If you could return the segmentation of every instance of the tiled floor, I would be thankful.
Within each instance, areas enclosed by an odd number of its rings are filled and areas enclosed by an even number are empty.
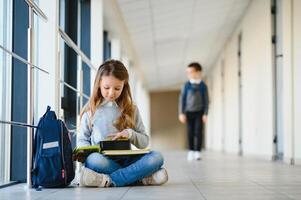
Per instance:
[[[175,152],[165,152],[165,166],[169,173],[169,181],[166,185],[160,186],[144,186],[113,188],[85,188],[45,189],[41,191],[36,191],[32,189],[27,189],[25,184],[21,184],[5,188],[0,190],[0,200],[42,199],[67,200],[87,199],[88,200],[113,200],[117,199],[130,200],[148,200],[153,199],[164,200],[174,200],[178,199],[183,200],[201,199],[215,200],[219,199],[224,200],[269,199],[274,200],[301,199],[301,166],[292,166],[285,164],[266,161],[258,160],[230,155],[206,152],[202,161],[196,161],[188,163],[185,159],[187,155],[182,150]]]

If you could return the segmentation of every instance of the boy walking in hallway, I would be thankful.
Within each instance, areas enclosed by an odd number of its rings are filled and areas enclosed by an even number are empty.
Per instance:
[[[187,76],[189,80],[185,83],[180,95],[179,108],[179,122],[187,124],[187,128],[189,151],[188,150],[187,161],[196,160],[201,160],[201,152],[202,136],[203,124],[207,122],[208,107],[209,101],[208,94],[208,90],[206,85],[202,79],[202,67],[198,62],[193,62],[188,65],[186,70]]]

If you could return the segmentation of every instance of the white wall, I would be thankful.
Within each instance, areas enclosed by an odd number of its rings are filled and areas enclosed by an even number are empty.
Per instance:
[[[240,31],[242,31],[242,99],[243,119],[242,123],[243,135],[243,152],[247,155],[258,155],[270,158],[272,157],[273,115],[273,105],[272,64],[271,29],[270,0],[255,0],[250,5],[244,17],[236,30],[226,45],[210,75],[211,81],[213,85],[211,93],[212,93],[209,116],[209,121],[212,121],[207,136],[212,138],[212,144],[208,144],[210,149],[218,150],[222,150],[222,134],[225,134],[224,149],[228,152],[238,152],[238,60],[237,56],[238,38]],[[224,58],[225,74],[224,83],[222,83],[221,74],[221,63]],[[225,108],[222,108],[222,89],[221,84],[224,85],[225,92],[224,101]],[[224,119],[223,118],[223,109],[225,110]],[[224,130],[221,129],[224,122]]]
[[[273,81],[274,81],[272,57],[270,0],[255,0],[251,2],[245,15],[236,30],[228,41],[209,76],[211,99],[207,139],[207,148],[215,150],[222,150],[222,139],[221,135],[225,134],[224,149],[227,152],[238,153],[239,118],[238,99],[239,90],[238,83],[238,58],[237,54],[238,42],[238,35],[242,31],[242,55],[241,59],[242,97],[242,128],[243,154],[272,159],[273,151],[274,116],[274,102]],[[294,162],[301,165],[301,103],[301,92],[300,88],[301,82],[301,36],[301,1],[295,0],[284,0],[282,3],[282,8],[283,56],[283,69],[280,80],[283,80],[282,112],[283,126],[283,133],[284,161],[289,163]],[[221,62],[224,58],[225,64],[225,74],[224,83],[222,83],[221,72]],[[222,95],[222,89],[221,84],[224,84],[224,104],[221,103]],[[224,119],[222,111],[225,110]],[[219,127],[223,127],[224,122],[224,131]]]
[[[301,109],[301,75],[301,59],[300,61],[301,55],[301,22],[300,24],[301,18],[301,1],[299,0],[294,0],[293,3],[293,64],[294,70],[293,68],[294,75],[293,79],[294,89],[294,135],[295,133],[294,142],[295,140],[294,149],[295,159],[297,164],[301,164]]]
[[[301,93],[300,89],[301,79],[300,61],[301,49],[301,40],[300,36],[301,32],[301,27],[300,23],[301,17],[300,10],[301,12],[301,2],[297,0],[288,0],[283,2],[283,70],[283,106],[284,120],[283,127],[285,135],[284,136],[284,160],[289,163],[294,162],[294,160],[297,164],[301,164],[301,126],[300,122],[301,116],[300,114],[301,110]]]
[[[286,70],[283,70],[283,104],[284,102],[283,111],[284,115],[283,128],[285,134],[284,137],[284,157],[285,161],[290,162],[293,156],[293,141],[292,143],[293,137],[293,89],[292,91],[293,86],[292,75],[293,71],[292,62],[292,31],[291,33],[292,28],[292,24],[291,20],[292,18],[291,1],[283,1],[283,31],[283,46],[283,68]]]
[[[150,117],[150,99],[149,92],[145,89],[142,81],[138,74],[133,67],[129,66],[126,67],[128,67],[129,77],[130,75],[129,80],[131,91],[132,97],[139,110],[145,127],[148,134],[151,134],[150,129],[150,122],[151,124]],[[131,64],[128,62],[124,62],[125,65],[126,63]]]
[[[219,151],[222,150],[222,132],[223,134],[222,125],[222,82],[220,74],[221,74],[221,64],[219,59],[217,63],[217,64],[211,73],[215,75],[213,81],[211,81],[211,85],[210,86],[213,90],[209,91],[210,95],[209,115],[208,134],[206,135],[207,147],[208,149],[217,150]]]
[[[224,67],[225,80],[224,85],[224,105],[225,117],[224,121],[225,127],[224,133],[225,137],[225,151],[233,153],[237,153],[239,149],[238,143],[239,139],[239,121],[238,117],[239,107],[239,97],[238,92],[239,88],[238,71],[238,58],[237,54],[238,50],[238,39],[236,34],[232,39],[228,46],[226,47],[224,57],[225,57],[224,62],[225,62]]]
[[[272,157],[273,151],[272,143],[273,137],[273,87],[272,58],[271,27],[271,16],[270,12],[271,6],[269,0],[256,0],[258,1],[253,1],[244,19],[242,27],[242,77],[243,91],[242,95],[243,105],[243,152],[246,154],[262,155]]]
[[[148,134],[151,134],[150,129],[150,99],[149,94],[145,88],[144,87],[142,82],[140,81],[137,82],[136,93],[136,98],[133,100],[135,100],[140,112],[145,128]]]

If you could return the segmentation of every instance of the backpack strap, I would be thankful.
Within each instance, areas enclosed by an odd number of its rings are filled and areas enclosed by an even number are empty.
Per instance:
[[[191,83],[188,81],[187,81],[184,86],[184,89],[181,101],[182,103],[181,108],[182,108],[181,112],[184,113],[185,111],[186,103],[187,95],[188,91],[191,86]]]
[[[38,137],[40,137],[40,135],[38,134],[40,127],[41,129],[41,124],[43,120],[43,118],[44,120],[49,112],[50,112],[51,108],[48,104],[46,111],[42,117],[40,119],[35,133],[33,138],[32,147],[32,164],[31,175],[36,174],[37,169],[36,167],[37,163],[36,156],[38,145],[41,145],[36,141],[38,141]],[[32,180],[32,187],[36,189],[37,190],[39,190],[39,186],[35,184],[33,184],[37,182]],[[32,179],[36,178],[36,176],[32,176]]]
[[[42,117],[42,118],[46,118],[45,117],[47,114],[51,109],[51,108],[48,104],[46,111]]]
[[[32,150],[32,155],[35,156],[36,152],[36,144],[35,144],[37,140],[38,135],[37,132],[38,134],[38,129],[42,128],[41,127],[41,122],[43,121],[42,118],[43,120],[46,116],[48,112],[49,113],[51,109],[51,108],[48,104],[46,111],[42,117],[40,119],[37,127],[36,132],[34,135],[32,145],[33,143]],[[32,164],[34,164],[33,162]],[[34,170],[33,168],[32,170]]]
[[[202,99],[204,103],[205,107],[204,109],[205,109],[204,111],[206,115],[208,112],[208,93],[207,89],[208,90],[206,85],[202,80],[201,83],[199,85],[199,89],[201,96]]]

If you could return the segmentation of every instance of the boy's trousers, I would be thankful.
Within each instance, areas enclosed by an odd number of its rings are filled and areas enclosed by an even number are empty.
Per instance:
[[[195,112],[186,112],[187,123],[187,127],[188,139],[189,150],[196,151],[201,151],[202,137],[203,124],[202,117],[204,113],[203,111],[197,111]]]

